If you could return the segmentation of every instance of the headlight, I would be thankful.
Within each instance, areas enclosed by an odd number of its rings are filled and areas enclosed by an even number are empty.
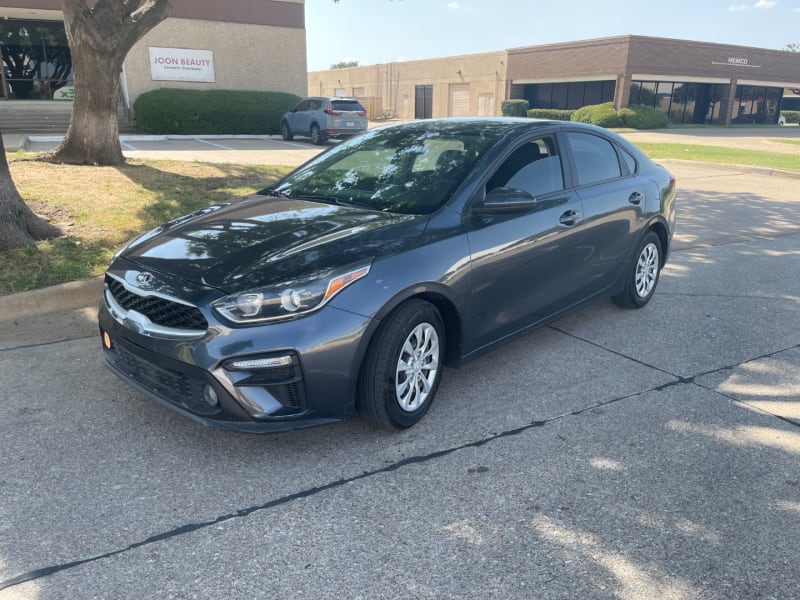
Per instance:
[[[225,318],[236,323],[251,323],[283,319],[310,313],[322,307],[341,290],[369,273],[370,265],[354,268],[335,270],[299,279],[222,298],[213,303],[214,309]]]

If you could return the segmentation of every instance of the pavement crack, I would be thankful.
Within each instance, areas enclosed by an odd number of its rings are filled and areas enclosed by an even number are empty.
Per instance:
[[[670,254],[680,253],[704,249],[719,248],[727,246],[744,244],[754,242],[783,239],[800,235],[799,231],[789,231],[784,233],[778,233],[770,235],[750,235],[729,240],[723,240],[700,243],[683,243],[683,246],[678,248],[670,247]],[[800,223],[793,223],[794,226],[800,228]]]
[[[532,430],[537,429],[570,416],[577,416],[598,408],[637,396],[652,390],[645,390],[597,402],[581,409],[534,421],[522,426],[489,435],[481,439],[422,455],[408,457],[379,468],[317,486],[312,487],[257,505],[245,508],[205,521],[184,524],[173,529],[159,533],[125,547],[81,559],[32,570],[5,581],[0,581],[0,591],[43,578],[88,564],[128,553],[139,548],[212,527],[228,521],[247,517],[255,513],[275,508],[299,500],[308,498],[369,478],[393,472],[403,468],[430,462],[464,450],[482,447],[503,439],[520,435]]]
[[[0,348],[0,354],[5,352],[28,349],[32,349],[47,346],[68,342],[72,342],[94,338],[96,336],[94,335],[80,336],[32,344],[26,344],[17,346]]]
[[[523,426],[492,434],[482,439],[426,454],[404,458],[381,468],[363,472],[354,476],[333,481],[323,485],[312,487],[257,505],[219,516],[213,519],[194,523],[188,523],[167,531],[161,532],[122,548],[80,559],[37,569],[27,572],[6,581],[0,581],[0,591],[43,578],[81,566],[127,553],[139,548],[212,527],[231,520],[243,518],[258,512],[274,508],[348,485],[361,480],[396,471],[405,467],[426,463],[471,448],[478,448],[502,439],[522,434],[533,429],[540,428],[567,415],[563,414],[548,419],[533,421]],[[587,410],[612,402],[606,401],[585,409]]]
[[[593,341],[570,332],[551,324],[547,327],[557,332],[615,355],[638,364],[657,371],[679,380],[681,377],[664,369],[630,356],[626,354],[607,347]],[[672,384],[681,383],[678,380]]]
[[[691,293],[669,292],[661,292],[658,297],[665,297],[696,298],[710,298],[733,299],[758,300],[782,302],[788,301],[786,297],[779,297],[748,294],[725,294],[703,293]]]
[[[674,380],[642,392],[638,392],[632,395],[654,391],[661,391],[676,386],[687,384],[692,384],[725,398],[731,401],[775,418],[795,427],[800,427],[800,422],[766,410],[701,383],[697,379],[723,371],[732,371],[746,364],[775,356],[788,351],[800,349],[800,344],[795,345],[764,353],[758,356],[748,358],[737,363],[716,368],[687,377],[680,376],[602,345],[554,326],[550,324],[549,328],[587,344],[675,378]]]
[[[422,455],[408,457],[379,468],[363,472],[359,474],[302,490],[267,502],[220,515],[213,519],[183,525],[151,536],[122,548],[72,561],[32,570],[0,583],[1,591],[84,565],[121,555],[143,547],[195,532],[210,528],[225,522],[248,517],[255,513],[268,510],[345,486],[369,478],[393,472],[405,468],[430,462],[467,449],[482,447],[503,439],[519,435],[564,419],[569,416],[578,416],[600,407],[616,403],[654,391],[661,391],[677,385],[694,384],[741,404],[747,403],[698,383],[697,378],[725,370],[732,370],[743,364],[769,357],[791,350],[800,348],[800,344],[787,348],[770,352],[729,366],[714,369],[689,377],[682,377],[561,329],[550,324],[553,330],[646,367],[671,376],[673,380],[661,385],[600,401],[583,408],[544,419],[534,421],[522,426],[489,435],[481,439]],[[773,416],[797,428],[800,424],[778,415]],[[772,414],[762,410],[766,414]]]

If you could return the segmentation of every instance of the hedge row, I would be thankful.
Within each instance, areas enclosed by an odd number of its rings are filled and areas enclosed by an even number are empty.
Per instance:
[[[501,109],[503,116],[512,117],[526,117],[529,107],[529,101],[522,99],[511,99],[502,101],[501,105]]]
[[[280,117],[300,101],[299,97],[289,93],[220,90],[183,90],[166,88],[144,93],[137,98],[134,104],[135,117],[138,129],[145,133],[173,134],[278,134]]]
[[[665,113],[649,107],[637,106],[616,110],[612,103],[585,106],[576,110],[544,109],[527,109],[528,100],[507,100],[502,103],[503,116],[525,116],[532,118],[590,123],[606,128],[616,128],[627,127],[637,129],[654,129],[668,127],[669,119]],[[787,122],[797,122],[791,121],[787,117]],[[525,109],[524,115],[520,112]]]
[[[790,111],[782,110],[781,115],[785,117],[786,123],[796,123],[800,124],[800,111]]]
[[[527,111],[527,116],[530,118],[546,119],[551,120],[566,121],[570,121],[572,116],[575,111],[573,110],[549,109],[531,109]]]
[[[575,111],[572,116],[571,121],[588,123],[607,128],[629,127],[636,129],[651,129],[664,128],[669,125],[669,117],[664,113],[652,108],[636,105],[618,110],[617,111],[611,102],[602,104],[585,106]]]

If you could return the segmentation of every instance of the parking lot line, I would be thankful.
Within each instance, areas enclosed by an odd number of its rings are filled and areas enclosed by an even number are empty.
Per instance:
[[[196,141],[204,143],[214,147],[226,150],[233,150],[232,148],[222,145],[214,143],[204,139],[198,138],[192,138]]]

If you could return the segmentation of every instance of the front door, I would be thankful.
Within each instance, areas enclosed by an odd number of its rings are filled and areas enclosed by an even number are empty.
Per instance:
[[[417,85],[415,88],[415,119],[428,119],[432,118],[432,111],[433,89],[433,85]]]
[[[471,279],[470,318],[472,329],[468,334],[466,353],[471,353],[545,319],[571,303],[582,286],[576,275],[587,255],[583,239],[583,212],[581,200],[575,192],[565,189],[561,157],[554,138],[542,138],[525,143],[514,150],[487,182],[487,192],[496,187],[524,190],[537,199],[536,207],[525,213],[487,217],[473,216],[468,224],[468,239],[471,256]]]

